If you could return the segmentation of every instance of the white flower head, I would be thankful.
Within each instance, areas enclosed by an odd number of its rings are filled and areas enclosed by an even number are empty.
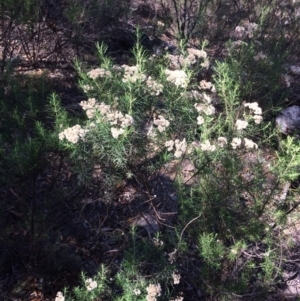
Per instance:
[[[96,288],[97,288],[97,282],[92,280],[91,278],[90,278],[85,281],[85,282],[87,290],[90,291]]]
[[[203,59],[207,58],[207,54],[204,50],[200,50],[192,48],[188,48],[187,50],[189,55],[193,55],[197,57],[198,58],[203,58]]]
[[[179,275],[181,274],[178,274],[174,272],[173,272],[172,276],[174,284],[174,285],[179,284],[181,276]]]
[[[263,120],[263,117],[260,115],[254,115],[253,117],[254,121],[256,124],[260,124]]]
[[[177,87],[179,87],[186,88],[188,84],[188,76],[185,71],[181,70],[170,70],[166,69],[165,72],[167,76],[167,81],[174,83]]]
[[[146,84],[150,90],[150,95],[157,96],[162,93],[163,89],[163,85],[159,83],[154,80],[149,76],[147,80],[146,79]]]
[[[64,301],[65,299],[65,297],[64,297],[62,292],[57,292],[56,296],[55,301]]]
[[[111,72],[108,70],[103,69],[105,68],[97,68],[95,69],[94,69],[88,72],[87,74],[90,78],[95,79],[99,77],[103,77],[107,76],[109,77],[111,76]]]
[[[204,81],[206,80],[201,80],[199,84],[199,88],[203,90],[208,90],[212,92],[216,92],[216,89],[214,85],[210,82]]]
[[[75,125],[75,126],[68,128],[67,128],[62,132],[59,134],[59,138],[60,140],[64,140],[65,139],[74,144],[76,144],[80,139],[84,139],[84,138],[86,134],[89,130],[88,129],[84,129],[79,125]]]
[[[187,149],[187,145],[185,137],[181,142],[179,139],[176,139],[175,142],[175,146],[176,150],[174,154],[174,155],[176,158],[180,158],[185,152]]]
[[[252,102],[254,103],[244,103],[244,106],[249,108],[255,115],[262,115],[262,110],[259,106],[257,102]]]
[[[226,138],[224,137],[218,137],[217,142],[219,147],[225,147],[223,146],[227,145],[228,142]]]
[[[174,146],[174,141],[172,140],[167,141],[165,143],[165,148],[166,146],[168,151],[172,151]]]
[[[263,60],[266,59],[267,56],[264,54],[263,53],[261,50],[258,54],[253,57],[255,61]]]
[[[122,66],[124,70],[124,76],[122,80],[125,83],[129,82],[134,83],[138,81],[145,81],[147,77],[142,73],[140,71],[138,66],[134,66],[122,65]]]
[[[235,149],[240,147],[242,142],[241,138],[233,138],[232,142],[231,143],[232,148]]]
[[[85,93],[86,93],[91,90],[94,89],[89,85],[83,85],[82,88]]]
[[[126,131],[122,128],[117,128],[113,127],[112,126],[111,131],[113,138],[118,139],[119,136],[121,135]]]
[[[253,149],[253,148],[257,149],[258,147],[259,146],[250,139],[244,138],[244,144],[247,150],[248,149]]]
[[[208,151],[212,152],[216,150],[216,146],[211,144],[209,140],[206,140],[200,144],[200,149],[203,151]]]
[[[150,284],[147,288],[147,295],[146,300],[149,301],[154,301],[156,300],[156,296],[160,296],[161,294],[161,288],[160,284]]]
[[[237,129],[238,130],[242,130],[246,128],[247,128],[248,124],[248,122],[243,120],[238,119],[235,124]]]
[[[200,103],[195,103],[197,104],[194,104],[195,109],[199,112],[204,112],[207,116],[215,114],[215,107],[213,105]]]
[[[141,292],[139,289],[134,289],[133,291],[134,295],[138,296],[139,294],[140,296]]]
[[[159,115],[158,118],[154,119],[153,123],[158,126],[158,128],[159,132],[163,132],[170,124],[171,123],[167,120],[165,118],[163,115]]]
[[[203,117],[202,116],[198,116],[197,119],[197,124],[200,125],[204,124],[205,121]]]

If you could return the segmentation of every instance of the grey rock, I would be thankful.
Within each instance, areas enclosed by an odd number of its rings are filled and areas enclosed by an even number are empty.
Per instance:
[[[281,112],[276,118],[276,123],[282,133],[287,134],[299,133],[300,131],[300,107],[298,106],[291,106],[281,111]]]

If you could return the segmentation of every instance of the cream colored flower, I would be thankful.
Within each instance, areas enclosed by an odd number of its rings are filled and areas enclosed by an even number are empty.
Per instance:
[[[241,138],[233,138],[232,142],[231,143],[232,148],[235,149],[241,146],[242,141]]]
[[[173,83],[178,87],[186,88],[188,84],[188,77],[184,70],[170,70],[166,69],[165,72],[167,76],[167,79],[168,81]]]
[[[92,280],[91,278],[90,278],[85,281],[85,282],[87,290],[90,291],[96,288],[97,288],[97,282]]]
[[[204,118],[202,116],[198,116],[197,119],[197,124],[202,125],[204,122]]]
[[[172,140],[167,141],[165,143],[165,148],[166,146],[168,151],[172,151],[174,146],[174,141]]]
[[[62,292],[57,292],[56,296],[55,301],[64,301],[65,299],[65,297],[64,297]]]
[[[146,300],[149,301],[157,301],[156,296],[160,296],[161,294],[161,288],[160,284],[150,284],[147,288],[147,295]]]
[[[244,106],[249,108],[255,115],[262,115],[262,109],[259,107],[257,102],[252,102],[254,103],[244,103]]]
[[[199,88],[203,90],[210,90],[212,92],[216,92],[215,86],[210,82],[204,81],[206,80],[201,80],[199,84]]]
[[[224,137],[218,137],[217,142],[219,147],[225,147],[223,146],[227,145],[228,142],[226,138]]]
[[[153,238],[153,242],[156,247],[160,247],[164,245],[164,242],[160,240],[157,238]]]
[[[165,119],[163,115],[159,115],[157,119],[154,119],[153,123],[158,126],[158,128],[159,132],[163,132],[170,124],[170,122],[169,121]]]
[[[258,54],[253,57],[255,61],[262,60],[266,58],[267,56],[264,54],[263,53],[261,50]]]
[[[206,140],[200,144],[200,147],[202,151],[211,151],[211,152],[216,150],[216,146],[211,144],[209,140]]]
[[[117,128],[113,127],[112,126],[111,131],[113,138],[117,139],[119,136],[120,135],[121,135],[126,131],[122,128]]]
[[[187,145],[185,137],[181,142],[179,139],[176,139],[175,142],[175,147],[176,151],[175,151],[174,155],[176,158],[180,158],[185,152],[187,148]]]
[[[85,93],[86,93],[91,90],[92,90],[92,87],[89,85],[83,85],[82,88]]]
[[[207,58],[207,54],[204,50],[200,50],[192,48],[188,48],[187,51],[189,55],[193,55],[197,57],[198,58],[203,58],[203,59]]]
[[[250,139],[244,138],[244,144],[246,148],[246,149],[250,149],[254,148],[257,149],[258,147],[259,146]]]
[[[235,255],[238,253],[237,249],[233,248],[232,250],[231,248],[231,252],[234,256]]]
[[[122,67],[124,70],[124,76],[122,80],[125,83],[129,82],[134,83],[138,81],[142,81],[146,80],[147,77],[142,73],[140,71],[138,67],[139,66],[134,66],[122,65]]]
[[[174,285],[179,284],[181,276],[179,275],[181,274],[178,274],[174,272],[173,272],[172,276],[174,284]]]
[[[108,70],[103,69],[105,68],[97,68],[95,69],[94,69],[88,72],[87,74],[90,78],[95,79],[99,77],[103,77],[107,76],[109,77],[111,76],[111,72]]]
[[[254,121],[256,124],[260,124],[263,120],[263,117],[260,115],[254,115],[253,117]]]
[[[199,112],[204,112],[207,116],[215,114],[215,107],[213,105],[200,103],[195,103],[197,104],[194,104],[195,109]]]
[[[59,134],[59,140],[61,140],[65,139],[74,144],[76,144],[80,139],[84,139],[86,133],[90,130],[84,129],[79,125],[75,125],[75,126],[68,128],[67,127],[64,131]]]
[[[101,103],[101,104],[97,106],[97,108],[101,114],[101,115],[105,115],[109,113],[111,109],[110,106],[111,105],[107,105],[103,103]]]
[[[248,124],[248,122],[243,120],[238,119],[235,124],[237,129],[237,130],[241,130],[247,128]]]
[[[139,289],[134,289],[133,291],[134,295],[138,296],[139,294],[140,296],[141,292]]]
[[[150,90],[150,94],[154,96],[156,96],[160,94],[161,92],[162,94],[163,89],[163,85],[159,83],[154,80],[149,76],[147,80],[146,79],[146,84]]]

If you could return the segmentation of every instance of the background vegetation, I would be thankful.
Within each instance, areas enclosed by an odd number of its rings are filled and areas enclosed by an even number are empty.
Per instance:
[[[285,134],[276,126],[275,119],[281,110],[299,103],[299,29],[300,5],[297,1],[257,0],[229,1],[159,0],[155,1],[35,0],[0,0],[0,227],[0,295],[2,300],[90,300],[281,300],[298,298],[299,252],[299,136],[297,130]]]

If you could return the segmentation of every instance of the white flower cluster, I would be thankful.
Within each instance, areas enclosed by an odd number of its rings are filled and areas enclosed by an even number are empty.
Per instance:
[[[133,292],[133,294],[137,296],[141,294],[141,293],[140,289],[134,289]]]
[[[207,57],[207,53],[205,51],[192,48],[188,48],[187,51],[187,56],[179,55],[174,55],[168,54],[168,58],[170,62],[170,67],[173,69],[180,69],[183,67],[190,67],[196,63],[199,59],[203,59],[204,62],[200,64],[203,68],[209,66],[209,62]]]
[[[80,105],[85,112],[86,110],[86,114],[89,119],[93,118],[95,116],[97,108],[98,109],[100,109],[101,104],[98,104],[95,98],[91,98],[86,101],[82,101],[81,100]]]
[[[195,109],[200,113],[201,112],[205,113],[205,115],[211,115],[215,114],[215,107],[213,105],[205,103],[198,103],[194,104]]]
[[[216,92],[216,89],[214,85],[210,82],[204,81],[206,80],[201,80],[199,84],[199,88],[203,90],[208,90],[212,92]]]
[[[129,82],[134,83],[138,81],[142,81],[146,80],[146,76],[140,72],[138,66],[129,66],[124,64],[124,65],[120,66],[124,69],[124,76],[122,80],[125,83]]]
[[[185,71],[181,70],[172,70],[166,69],[165,72],[167,76],[167,80],[170,82],[171,82],[177,86],[178,87],[186,88],[188,84],[188,77]]]
[[[160,284],[154,285],[156,284],[150,284],[147,288],[147,295],[146,300],[149,301],[155,301],[157,300],[156,297],[161,295],[161,288]]]
[[[254,103],[244,103],[244,107],[248,107],[250,109],[253,114],[253,119],[256,124],[260,124],[263,120],[262,113],[262,109],[259,107],[257,102],[252,102]]]
[[[179,284],[181,277],[181,275],[174,272],[173,272],[172,276],[174,284],[174,285]]]
[[[65,297],[64,297],[62,292],[57,292],[56,296],[55,301],[65,301]]]
[[[94,89],[89,85],[83,85],[82,87],[84,92],[86,93],[91,90]]]
[[[248,122],[243,120],[237,119],[235,125],[237,129],[238,130],[242,130],[246,128],[247,128],[248,124]]]
[[[234,35],[236,38],[242,39],[248,36],[249,38],[253,38],[254,34],[257,30],[258,28],[258,24],[247,21],[248,22],[243,22],[245,23],[241,26],[236,26],[235,30]]]
[[[194,149],[199,148],[203,151],[212,152],[216,150],[216,145],[211,144],[211,143],[208,139],[203,142],[200,143],[194,142],[189,146],[189,153]],[[218,137],[217,142],[217,146],[221,148],[225,147],[228,143],[227,139],[224,137]]]
[[[197,90],[193,90],[189,91],[185,92],[187,93],[182,93],[182,95],[187,96],[189,99],[194,100],[200,100],[207,104],[210,104],[212,101],[212,97],[208,95],[208,94],[204,92],[200,92]]]
[[[88,117],[89,118],[93,118],[95,115],[97,110],[104,118],[104,120],[110,123],[110,125],[114,126],[116,126],[111,128],[111,132],[113,137],[116,139],[125,132],[125,128],[133,124],[134,120],[133,120],[132,116],[131,116],[127,114],[123,115],[120,111],[114,110],[112,110],[110,105],[107,105],[103,103],[100,104],[96,103],[96,99],[92,98],[87,101],[83,101],[79,104],[82,106],[83,110],[85,110]]]
[[[68,128],[67,127],[64,131],[59,134],[59,138],[60,140],[64,140],[65,139],[74,144],[75,144],[80,140],[78,139],[83,139],[85,135],[88,131],[87,129],[83,129],[80,125],[75,125],[75,126]]]
[[[164,242],[155,237],[153,239],[153,244],[157,247],[163,246],[164,244]]]
[[[97,288],[97,282],[92,280],[91,278],[90,278],[85,281],[85,282],[87,290],[90,291],[96,288]]]
[[[176,141],[170,140],[165,142],[165,148],[166,146],[168,151],[172,151],[175,144],[175,151],[174,155],[176,158],[180,158],[186,151],[187,149],[187,145],[185,137],[181,142],[179,139],[174,140]]]
[[[154,96],[158,96],[161,92],[162,94],[163,89],[163,85],[154,80],[149,76],[146,81],[146,84],[147,86],[150,90],[150,95]]]
[[[253,57],[255,61],[263,60],[267,58],[268,57],[264,54],[263,53],[261,50],[258,54]]]
[[[232,142],[231,143],[232,148],[235,149],[236,149],[241,146],[242,140],[241,138],[233,138]]]
[[[212,152],[216,150],[216,146],[211,144],[209,140],[206,140],[200,144],[200,149],[203,151],[208,151]]]
[[[90,78],[95,80],[96,78],[101,77],[111,77],[111,73],[110,71],[103,68],[98,68],[94,69],[88,72],[87,74]]]
[[[244,145],[246,149],[258,149],[258,145],[250,139],[245,138],[243,139],[244,141]],[[232,143],[231,141],[231,145],[233,149],[237,149],[237,148],[241,147],[242,143],[242,139],[240,138],[233,138]]]
[[[159,115],[158,118],[154,119],[153,124],[157,126],[159,131],[160,132],[166,131],[165,130],[170,124],[170,123],[168,120],[167,121],[163,115]]]

